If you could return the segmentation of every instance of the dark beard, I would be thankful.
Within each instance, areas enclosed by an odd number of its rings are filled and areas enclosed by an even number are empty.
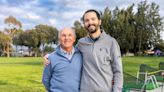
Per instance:
[[[96,29],[96,25],[92,24],[94,25],[88,25],[87,29],[89,33],[95,33],[97,29]],[[94,26],[95,28],[95,29],[90,28],[90,26]]]

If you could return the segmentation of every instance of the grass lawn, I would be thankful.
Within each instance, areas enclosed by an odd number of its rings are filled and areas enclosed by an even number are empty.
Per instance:
[[[43,62],[42,58],[33,58],[29,57],[27,58],[0,58],[0,92],[45,92],[45,90],[41,82],[43,66],[42,62]],[[158,65],[160,61],[163,61],[164,63],[164,57],[123,57],[123,67],[124,71],[134,75],[136,76],[136,72],[138,71],[139,66],[141,63],[145,63],[152,66],[156,68],[158,68]]]
[[[164,62],[164,57],[157,57],[153,56],[155,57],[146,56],[144,57],[123,57],[122,62],[123,60],[123,67],[124,71],[129,73],[135,76],[137,75],[137,71],[139,71],[139,68],[140,64],[146,64],[158,69],[159,62]]]
[[[45,92],[45,90],[41,82],[43,66],[42,62],[43,62],[42,58],[0,58],[0,92]]]

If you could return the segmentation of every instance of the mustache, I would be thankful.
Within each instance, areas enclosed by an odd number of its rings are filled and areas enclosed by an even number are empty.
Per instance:
[[[90,24],[89,23],[88,28],[91,26],[97,26],[94,24]]]

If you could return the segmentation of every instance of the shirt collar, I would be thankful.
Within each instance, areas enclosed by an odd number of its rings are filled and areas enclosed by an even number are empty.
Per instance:
[[[74,46],[71,52],[69,52],[65,51],[63,48],[62,49],[60,45],[60,50],[62,54],[67,55],[72,55],[75,51]]]

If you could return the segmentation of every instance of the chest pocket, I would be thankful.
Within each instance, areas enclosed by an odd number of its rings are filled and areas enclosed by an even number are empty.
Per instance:
[[[111,58],[110,53],[107,48],[103,47],[99,49],[99,56],[101,59],[102,64],[105,65],[109,65],[111,61]]]
[[[108,55],[107,54],[104,58],[103,64],[105,65],[109,65],[111,62],[112,61],[110,56]]]

